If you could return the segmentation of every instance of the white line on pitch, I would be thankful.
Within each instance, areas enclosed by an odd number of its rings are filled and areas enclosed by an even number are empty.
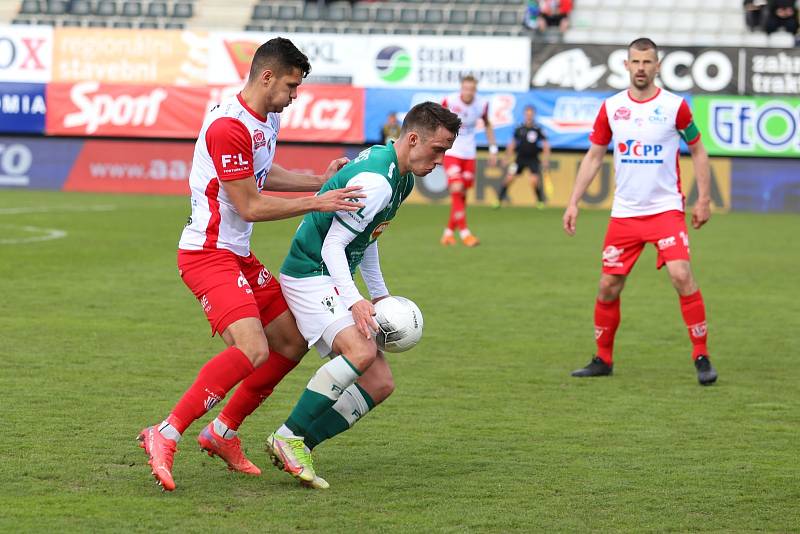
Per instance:
[[[22,244],[52,240],[62,238],[67,236],[67,232],[59,229],[50,229],[31,226],[0,225],[3,228],[12,228],[26,232],[33,233],[42,233],[42,235],[34,235],[29,237],[17,238],[4,238],[0,239],[0,245],[5,245]]]
[[[48,207],[44,206],[40,207],[22,207],[0,208],[0,215],[11,214],[38,213],[61,212],[103,212],[112,211],[118,208],[114,205],[96,205],[94,206],[68,206]]]

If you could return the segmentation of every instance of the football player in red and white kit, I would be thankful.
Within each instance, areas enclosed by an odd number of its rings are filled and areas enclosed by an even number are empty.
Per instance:
[[[681,188],[678,160],[681,137],[688,144],[696,175],[698,196],[691,218],[692,226],[697,230],[710,219],[710,169],[708,157],[685,99],[655,86],[654,80],[659,70],[658,49],[650,39],[640,38],[630,44],[626,64],[631,80],[631,88],[607,99],[600,109],[590,136],[591,146],[580,165],[571,197],[563,218],[563,228],[570,236],[575,233],[579,201],[599,170],[609,142],[613,140],[616,184],[615,196],[602,254],[602,271],[594,315],[597,353],[586,367],[574,371],[571,376],[584,377],[612,375],[613,366],[612,353],[615,333],[620,321],[620,296],[626,279],[647,242],[657,247],[657,269],[666,266],[679,298],[681,311],[693,346],[692,356],[700,385],[711,385],[717,380],[717,373],[710,361],[707,346],[707,327],[704,301],[690,269],[689,240],[684,215],[684,197]]]
[[[477,95],[477,79],[470,74],[462,78],[460,92],[449,95],[442,101],[442,105],[458,115],[462,122],[461,128],[452,147],[445,155],[443,165],[448,181],[448,187],[451,197],[451,207],[449,221],[440,241],[443,246],[456,245],[455,231],[459,231],[460,238],[466,246],[473,247],[479,244],[478,238],[469,231],[466,219],[466,191],[474,185],[477,147],[475,137],[478,121],[483,120],[487,138],[490,144],[489,166],[495,166],[498,151],[492,126],[489,120],[488,102]]]
[[[137,438],[147,454],[155,479],[167,491],[175,488],[171,470],[177,443],[188,426],[218,403],[238,382],[243,381],[218,418],[202,431],[197,441],[209,454],[221,456],[232,470],[258,475],[261,471],[244,456],[235,429],[253,411],[308,350],[284,299],[278,282],[250,251],[250,238],[254,222],[283,219],[315,211],[357,210],[364,206],[353,199],[364,197],[354,188],[333,190],[321,195],[287,199],[261,195],[261,189],[277,191],[315,191],[348,160],[344,158],[332,161],[323,177],[293,173],[273,163],[281,111],[297,97],[297,88],[311,69],[307,57],[287,39],[275,38],[262,45],[253,56],[248,82],[241,92],[213,109],[206,118],[196,142],[190,178],[192,214],[179,242],[178,263],[180,276],[199,301],[214,334],[220,334],[228,347],[203,365],[197,377],[163,422],[143,429]]]

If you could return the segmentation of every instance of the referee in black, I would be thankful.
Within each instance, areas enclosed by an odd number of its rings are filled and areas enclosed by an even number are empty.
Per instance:
[[[543,208],[545,199],[541,169],[548,169],[551,148],[545,134],[534,122],[535,114],[535,108],[529,105],[524,108],[524,121],[515,130],[512,138],[509,142],[506,149],[506,161],[511,162],[516,147],[516,158],[514,163],[509,164],[505,178],[499,191],[496,207],[500,207],[502,203],[508,199],[507,192],[508,188],[514,179],[522,174],[526,168],[530,171],[530,183],[538,202],[536,207]],[[543,163],[539,161],[539,152],[543,152]]]

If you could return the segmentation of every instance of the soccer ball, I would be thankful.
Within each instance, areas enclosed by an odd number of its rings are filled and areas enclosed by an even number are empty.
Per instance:
[[[421,340],[423,329],[423,318],[420,310],[414,302],[403,297],[391,296],[377,302],[374,306],[376,312],[375,320],[379,327],[376,337],[376,341],[380,349],[385,352],[396,353],[404,352],[414,347]]]

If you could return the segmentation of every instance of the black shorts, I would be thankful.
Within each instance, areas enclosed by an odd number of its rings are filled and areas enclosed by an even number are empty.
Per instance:
[[[521,175],[525,168],[529,169],[531,173],[538,175],[540,174],[541,166],[539,160],[526,159],[522,160],[518,159],[516,160],[517,170],[515,175]]]

